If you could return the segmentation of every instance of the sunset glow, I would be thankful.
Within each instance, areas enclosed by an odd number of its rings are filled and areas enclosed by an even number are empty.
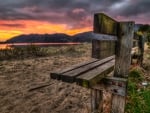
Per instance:
[[[119,21],[135,21],[135,23],[142,24],[150,24],[150,11],[149,13],[150,7],[150,0],[107,0],[109,1],[101,0],[47,0],[4,0],[4,1],[0,3],[0,41],[4,41],[14,36],[16,36],[22,34],[42,34],[65,33],[69,35],[73,35],[78,33],[87,31],[91,31],[93,27],[93,16],[95,13],[99,13],[103,12],[115,19]]]
[[[0,21],[0,41],[4,41],[15,36],[23,34],[44,34],[61,33],[65,33],[69,35],[73,35],[78,33],[92,30],[92,27],[88,27],[75,29],[69,29],[68,30],[67,25],[63,24],[54,24],[46,22],[34,21],[29,20],[27,21],[23,21],[19,20],[21,21]],[[4,26],[1,25],[6,25]]]

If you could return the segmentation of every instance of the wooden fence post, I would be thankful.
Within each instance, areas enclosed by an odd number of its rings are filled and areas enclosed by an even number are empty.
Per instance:
[[[143,63],[144,49],[144,37],[140,35],[139,37],[139,41],[138,48],[139,46],[140,55],[138,59],[138,63],[141,67]]]
[[[92,113],[101,113],[103,110],[103,91],[102,90],[92,89],[91,90],[91,109]]]
[[[131,61],[131,55],[132,43],[134,32],[134,22],[121,22],[119,23],[118,24],[118,40],[116,46],[117,44],[116,49],[116,54],[115,63],[114,76],[116,77],[123,78],[127,78],[128,76],[129,69]],[[112,94],[112,106],[111,113],[124,113],[125,103],[126,97],[118,95]]]

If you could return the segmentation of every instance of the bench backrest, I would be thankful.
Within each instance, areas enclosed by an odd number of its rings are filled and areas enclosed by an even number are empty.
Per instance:
[[[109,57],[113,55],[117,52],[117,45],[116,43],[118,38],[119,32],[118,34],[119,26],[119,22],[118,22],[110,17],[102,13],[99,13],[94,15],[94,30],[92,44],[92,58],[103,59]],[[130,54],[134,54],[143,55],[144,49],[144,38],[141,36],[134,33],[132,48],[132,53]]]
[[[109,36],[99,35],[97,39],[93,39],[92,42],[92,58],[103,59],[107,57],[109,57],[113,55],[115,55],[115,49],[117,38],[114,36]],[[94,34],[97,35],[99,34]]]
[[[98,14],[95,14],[94,17],[94,33],[93,35],[94,39],[92,41],[92,57],[95,58],[99,59],[103,59],[110,56],[115,55],[115,50],[117,38],[117,29],[118,25],[117,21],[116,21],[113,19],[102,13]],[[104,35],[101,34],[106,34]]]

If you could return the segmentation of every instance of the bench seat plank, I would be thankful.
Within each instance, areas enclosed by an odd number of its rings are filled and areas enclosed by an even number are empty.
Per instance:
[[[81,64],[75,65],[71,67],[60,71],[52,72],[50,75],[52,79],[56,79],[61,80],[64,82],[67,82],[72,83],[76,81],[76,77],[83,75],[86,73],[86,75],[89,71],[90,72],[96,68],[100,66],[105,64],[106,63],[111,61],[114,60],[115,56],[111,56],[109,57],[108,57],[102,60],[98,60],[96,59],[86,62],[85,62]]]
[[[53,79],[58,79],[59,80],[60,79],[60,75],[66,72],[71,71],[75,69],[77,69],[88,64],[94,63],[95,62],[99,60],[97,59],[93,59],[95,58],[92,59],[88,61],[77,64],[62,70],[63,69],[56,70],[58,71],[52,72],[50,73],[50,77]]]
[[[97,84],[100,80],[106,76],[108,76],[106,75],[113,71],[114,67],[115,60],[113,60],[111,61],[106,63],[94,69],[89,72],[85,73],[78,77],[76,79],[77,84],[81,86],[89,88],[92,87],[92,86]]]
[[[110,61],[114,59],[114,56],[112,56],[107,58],[106,58],[102,60],[100,60],[96,62],[89,64],[86,65],[76,69],[66,72],[60,75],[61,77],[61,79],[62,81],[71,83],[75,82],[75,78],[85,73],[93,70],[93,69],[98,67],[104,64],[105,63]]]

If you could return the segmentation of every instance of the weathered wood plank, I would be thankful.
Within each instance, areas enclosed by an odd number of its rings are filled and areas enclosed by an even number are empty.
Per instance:
[[[91,89],[91,111],[94,113],[95,113],[96,107],[97,106],[96,99],[97,99],[96,96],[96,90],[95,89]]]
[[[57,79],[60,80],[60,75],[66,72],[71,71],[75,69],[77,69],[88,64],[94,63],[95,62],[99,60],[97,59],[91,59],[91,60],[77,64],[62,70],[63,69],[60,69],[50,73],[50,77],[53,79]]]
[[[143,61],[144,53],[144,41],[145,43],[144,38],[143,36],[139,36],[139,45],[138,43],[139,47],[140,55],[138,59],[138,63],[141,67],[143,65]]]
[[[102,113],[103,111],[103,91],[101,90],[96,90],[97,97],[96,101],[98,112],[98,113]]]
[[[80,75],[90,71],[92,71],[92,69],[99,67],[101,65],[114,59],[114,56],[111,56],[102,60],[100,60],[96,62],[89,64],[86,65],[76,69],[66,72],[60,75],[62,77],[60,77],[62,81],[71,83],[74,82],[75,82],[75,78]]]
[[[132,56],[131,65],[133,62],[132,63],[133,59],[136,59],[137,62],[136,63],[140,65],[141,67],[143,62],[144,48],[144,39],[142,35],[134,34],[133,45],[133,46],[131,54]]]
[[[103,59],[110,56],[114,55],[115,53],[116,40],[99,40],[93,39],[92,42],[92,57],[95,58],[99,59]]]
[[[101,40],[99,41],[104,40],[113,41],[117,41],[117,36],[109,35],[104,34],[92,33],[93,36],[92,39]]]
[[[116,50],[115,65],[114,76],[117,77],[127,78],[128,76],[129,69],[130,67],[131,57],[132,43],[134,31],[133,26],[134,26],[133,22],[121,22],[119,25],[119,29],[118,40],[116,44],[117,45]]]
[[[112,71],[113,71],[114,67],[114,63],[115,61],[113,60],[111,61],[110,61],[92,70],[86,73],[82,74],[82,75],[77,77],[76,80],[77,84],[84,87],[90,88],[95,85],[103,78]]]
[[[102,90],[104,90],[113,94],[120,95],[121,96],[125,96],[126,95],[127,79],[123,78],[113,77],[105,77],[107,78],[103,78],[99,83],[94,86],[93,85],[93,89]]]
[[[120,24],[119,22],[118,31],[118,40],[116,46],[117,44],[116,51],[115,64],[114,75],[115,77],[126,78],[128,77],[129,68],[130,68],[131,59],[131,55],[132,43],[134,32],[134,22],[121,22]],[[124,113],[125,104],[126,100],[125,98],[127,97],[123,96],[112,94],[112,106],[111,113]]]
[[[91,109],[92,113],[101,113],[103,110],[103,105],[102,107],[103,103],[103,92],[99,90],[95,89],[91,89]]]
[[[102,13],[98,13],[94,15],[94,32],[97,33],[105,34],[112,35],[117,35],[117,28],[118,24],[117,21],[106,15]]]

